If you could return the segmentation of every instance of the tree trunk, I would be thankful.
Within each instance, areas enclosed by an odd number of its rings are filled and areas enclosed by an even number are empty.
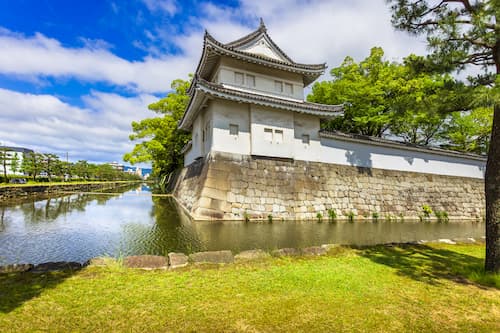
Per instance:
[[[486,251],[485,270],[492,272],[500,272],[500,105],[496,104],[494,108],[494,114],[492,131],[485,177],[486,216]]]

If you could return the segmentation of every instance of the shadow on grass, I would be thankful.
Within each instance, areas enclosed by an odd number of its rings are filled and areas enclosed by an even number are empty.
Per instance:
[[[380,246],[361,248],[361,255],[377,263],[389,266],[397,270],[397,274],[409,277],[415,280],[424,282],[435,285],[440,285],[440,280],[445,279],[464,284],[471,284],[481,287],[492,287],[500,289],[500,275],[485,273],[484,268],[484,260],[476,257],[459,253],[445,249],[436,248],[424,245],[410,245],[403,244],[395,246]]]
[[[0,274],[0,313],[8,313],[20,306],[25,302],[40,295],[44,290],[54,288],[68,278],[77,272],[79,270],[67,270],[63,271],[59,271],[43,273],[33,273],[29,272],[21,273],[16,273]]]

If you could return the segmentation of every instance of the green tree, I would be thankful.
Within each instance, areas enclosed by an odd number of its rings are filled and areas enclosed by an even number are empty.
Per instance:
[[[43,154],[42,154],[34,152],[32,153],[26,154],[22,162],[21,170],[25,173],[33,177],[34,182],[35,181],[38,174],[42,171],[43,165],[43,158],[44,160]]]
[[[341,66],[331,70],[333,80],[316,83],[313,87],[312,92],[308,97],[308,101],[330,104],[345,103],[344,117],[338,117],[323,126],[329,129],[380,137],[389,133],[400,137],[406,142],[427,145],[438,135],[448,112],[466,109],[469,103],[465,98],[460,98],[464,86],[448,75],[432,74],[425,72],[418,68],[422,58],[412,55],[404,59],[404,63],[390,62],[383,59],[384,53],[380,47],[374,47],[367,58],[357,64],[351,57],[346,57]]]
[[[489,107],[480,107],[467,112],[453,112],[448,123],[444,125],[444,130],[442,134],[443,139],[447,142],[446,148],[456,150],[481,154],[486,154],[488,151],[493,118],[493,108]]]
[[[13,173],[15,174],[18,170],[20,166],[20,161],[19,157],[17,153],[14,153],[10,161],[10,168],[12,172]]]
[[[58,156],[54,154],[50,153],[45,153],[47,154],[43,154],[43,167],[45,172],[47,172],[48,180],[51,181],[53,176],[56,175],[54,176],[60,175],[61,171],[61,164]]]
[[[90,178],[90,171],[88,162],[85,160],[80,160],[74,164],[73,167],[73,173],[77,176],[81,178],[88,179]]]
[[[3,178],[4,182],[8,183],[7,172],[7,162],[8,160],[7,151],[6,147],[0,147],[0,162],[2,166],[3,172]]]
[[[489,102],[494,109],[494,114],[485,177],[486,219],[486,249],[485,270],[500,272],[500,100],[499,96],[500,76],[500,0],[471,1],[467,0],[445,0],[439,1],[417,0],[389,0],[392,12],[392,23],[398,29],[417,35],[423,35],[427,37],[427,43],[431,52],[428,58],[429,67],[445,72],[456,70],[462,70],[471,65],[476,65],[482,67],[485,73],[474,78],[474,83],[479,85],[492,86],[494,98]]]
[[[169,93],[166,97],[148,106],[149,109],[160,115],[159,117],[145,119],[141,121],[132,123],[133,134],[129,136],[132,141],[138,141],[132,151],[124,155],[124,160],[134,164],[142,162],[152,162],[153,170],[154,174],[159,175],[168,174],[183,165],[183,156],[180,151],[189,140],[189,135],[177,128],[178,123],[186,109],[189,98],[187,91],[191,82],[178,79],[172,82],[171,87],[173,91]]]

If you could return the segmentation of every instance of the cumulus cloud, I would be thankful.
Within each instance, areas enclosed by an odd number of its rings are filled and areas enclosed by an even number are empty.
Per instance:
[[[32,79],[34,77],[73,77],[84,81],[95,82],[105,82],[139,92],[165,92],[173,79],[186,76],[193,68],[193,58],[187,58],[183,55],[167,55],[162,58],[147,56],[140,61],[130,61],[113,54],[109,49],[109,45],[102,42],[94,42],[83,47],[65,47],[57,40],[38,33],[32,36],[21,36],[2,29],[0,33],[0,73],[8,75],[15,75]]]
[[[158,99],[154,95],[142,94],[132,97],[124,97],[116,94],[94,91],[83,97],[85,107],[76,107],[66,103],[53,96],[22,93],[0,88],[0,138],[5,138],[4,144],[13,144],[30,148],[42,152],[51,152],[63,156],[68,152],[71,160],[86,159],[92,161],[121,161],[123,153],[133,149],[133,143],[129,141],[130,127],[131,122],[155,115],[147,109],[147,105]]]

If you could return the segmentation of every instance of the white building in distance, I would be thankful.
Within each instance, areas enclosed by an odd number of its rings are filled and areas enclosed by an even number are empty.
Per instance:
[[[20,171],[23,160],[26,155],[35,152],[32,150],[27,148],[19,147],[0,146],[0,174],[3,175],[4,171],[4,163],[5,165],[7,175],[22,174],[22,172]],[[13,171],[11,166],[12,160],[16,156],[18,161],[17,166],[17,170]],[[5,163],[4,161],[5,158]]]

